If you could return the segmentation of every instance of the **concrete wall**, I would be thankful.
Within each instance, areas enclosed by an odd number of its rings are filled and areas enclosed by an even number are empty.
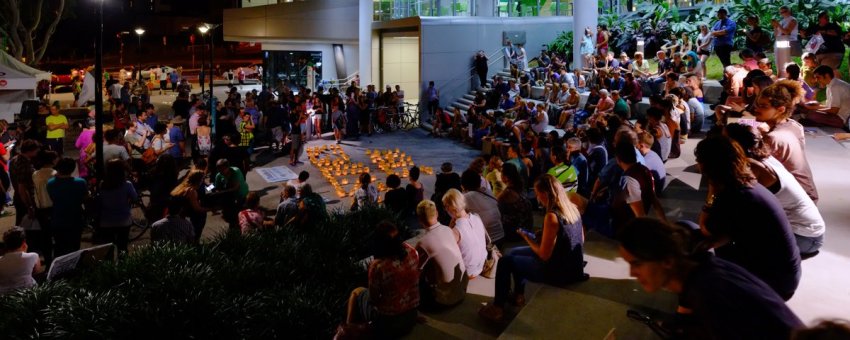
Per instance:
[[[226,9],[224,13],[223,28],[225,41],[268,42],[314,42],[347,43],[355,44],[358,39],[358,0],[310,0],[312,1],[284,3],[273,5],[234,9]]]
[[[526,35],[526,50],[530,59],[539,54],[542,45],[550,43],[560,31],[572,31],[572,17],[501,18],[497,17],[422,17],[421,22],[421,36],[420,93],[424,92],[429,81],[434,81],[441,94],[441,106],[446,106],[471,89],[469,78],[472,58],[478,50],[483,50],[489,55],[502,49],[502,31],[524,31]],[[503,61],[499,60],[489,66],[489,76],[503,69]],[[492,56],[491,61],[501,57],[500,53]]]

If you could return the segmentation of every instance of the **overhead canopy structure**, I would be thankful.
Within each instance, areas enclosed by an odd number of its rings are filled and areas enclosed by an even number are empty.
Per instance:
[[[42,80],[50,80],[52,74],[31,67],[17,60],[13,57],[3,51],[0,51],[0,118],[10,122],[14,121],[14,115],[20,112],[23,101],[35,99],[35,91],[38,82]]]

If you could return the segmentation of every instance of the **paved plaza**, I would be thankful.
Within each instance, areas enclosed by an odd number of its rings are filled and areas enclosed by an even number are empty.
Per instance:
[[[489,301],[493,297],[494,281],[480,276],[470,282],[466,301],[448,311],[426,314],[426,324],[419,325],[409,337],[420,339],[440,337],[455,338],[538,338],[553,334],[579,334],[587,338],[603,338],[613,327],[621,338],[649,337],[648,328],[625,317],[625,310],[631,306],[642,306],[654,310],[669,310],[676,302],[671,294],[648,295],[629,277],[628,266],[618,255],[616,243],[592,232],[587,237],[585,249],[587,265],[586,272],[592,276],[590,281],[566,288],[560,288],[531,285],[528,292],[528,304],[510,324],[498,326],[488,324],[479,319],[476,312],[481,303]],[[837,142],[829,136],[834,131],[807,128],[807,153],[821,197],[818,205],[827,224],[825,244],[819,255],[803,262],[803,274],[799,288],[788,304],[803,321],[809,324],[820,318],[850,318],[850,272],[836,268],[847,268],[850,261],[850,211],[848,206],[850,182],[847,178],[850,167],[850,142]],[[443,162],[453,162],[456,172],[461,173],[480,152],[448,139],[429,137],[423,129],[365,136],[359,140],[342,142],[341,147],[354,163],[361,162],[371,167],[382,183],[387,175],[377,172],[365,150],[398,149],[410,156],[418,166],[433,167],[437,172]],[[670,160],[666,165],[669,183],[662,200],[669,219],[695,219],[704,201],[706,189],[695,169],[693,151],[700,138],[691,138],[683,145],[681,158]],[[296,173],[306,169],[311,175],[310,182],[318,193],[327,199],[329,209],[350,209],[351,196],[340,199],[329,182],[322,177],[320,170],[311,164],[304,153],[298,166],[289,167],[288,156],[275,155],[268,149],[260,148],[254,155],[255,168],[246,175],[251,190],[262,192],[261,207],[273,210],[279,200],[280,183],[268,183],[257,173],[256,168],[286,166]],[[211,238],[227,228],[220,215],[214,214],[208,219],[203,239]],[[161,114],[165,115],[175,96],[168,94],[151,98]],[[425,197],[432,196],[435,178],[432,174],[423,174],[421,180],[426,190]],[[323,139],[307,142],[307,148],[336,144],[327,133]],[[0,218],[0,227],[7,228],[15,221],[13,217]],[[130,246],[141,246],[148,242],[143,238]],[[353,184],[357,176],[349,175],[347,179]],[[54,95],[56,100],[67,100],[61,95]],[[224,87],[215,89],[217,94],[224,91]],[[540,223],[540,214],[536,213],[535,219]]]

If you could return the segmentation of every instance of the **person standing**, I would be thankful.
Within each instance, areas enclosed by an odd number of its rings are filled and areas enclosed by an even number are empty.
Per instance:
[[[781,6],[779,11],[780,13],[780,20],[772,20],[771,24],[774,29],[774,36],[776,41],[789,41],[790,49],[790,55],[798,57],[802,55],[802,47],[799,38],[799,28],[798,21],[793,17],[789,6]]]
[[[488,58],[483,50],[479,50],[474,59],[474,64],[476,73],[479,79],[479,86],[483,88],[488,87],[487,81],[488,65]]]
[[[172,92],[177,92],[177,87],[179,80],[179,76],[176,70],[173,70],[169,75],[169,79],[171,84],[171,88]]]
[[[434,81],[429,81],[429,85],[426,91],[426,97],[428,101],[428,108],[431,118],[435,117],[436,111],[440,103],[440,99],[439,90],[435,88]]]
[[[35,215],[42,230],[29,230],[29,238],[34,242],[30,243],[33,250],[43,256],[47,263],[52,263],[53,244],[50,233],[50,227],[53,202],[51,200],[47,190],[47,184],[49,180],[53,178],[56,172],[53,168],[56,164],[58,156],[55,152],[43,150],[38,153],[34,162],[38,168],[32,175],[33,187],[33,193],[35,208]]]
[[[174,147],[168,148],[168,152],[173,157],[179,168],[183,168],[184,164],[183,160],[186,147],[185,138],[183,133],[181,127],[185,122],[184,118],[180,116],[176,116],[167,124],[168,130],[168,135],[170,143],[174,144]]]
[[[128,239],[130,227],[133,223],[131,213],[131,203],[137,201],[139,198],[133,184],[127,180],[126,163],[120,159],[112,159],[107,162],[106,169],[106,176],[101,184],[99,196],[100,202],[100,225],[96,232],[97,244],[114,243],[119,251],[128,252]]]
[[[54,168],[57,172],[54,178],[48,181],[47,188],[48,193],[53,203],[53,209],[51,227],[55,243],[55,256],[58,257],[79,250],[82,232],[85,223],[83,207],[83,203],[88,195],[87,185],[83,179],[72,176],[76,166],[76,161],[68,157],[60,159]]]
[[[237,74],[239,85],[245,85],[245,81],[246,75],[245,71],[240,67]]]
[[[163,67],[159,70],[158,74],[159,84],[160,85],[159,90],[159,94],[162,95],[163,91],[167,89],[167,85],[168,75],[167,71],[165,67]]]
[[[20,225],[22,220],[25,215],[29,215],[31,218],[35,217],[34,189],[33,174],[35,170],[33,162],[41,147],[35,140],[27,139],[21,143],[20,153],[10,160],[9,171],[12,186],[14,190],[13,201],[16,213],[15,218],[15,225]]]
[[[528,72],[529,69],[528,64],[528,56],[523,44],[517,44],[517,53],[516,57],[518,61],[519,66],[518,64],[519,71]]]
[[[592,33],[590,27],[586,27],[582,39],[580,52],[581,52],[583,59],[583,64],[582,68],[587,68],[592,67],[593,63],[594,48],[595,44],[593,40]]]
[[[596,43],[597,55],[602,56],[606,56],[609,48],[609,39],[610,35],[607,29],[607,25],[597,25],[597,36]]]
[[[818,16],[817,25],[812,26],[805,30],[805,37],[812,38],[816,35],[821,35],[823,42],[816,51],[809,51],[815,53],[817,65],[824,65],[828,66],[833,70],[839,70],[842,63],[845,50],[845,47],[842,41],[842,30],[839,25],[829,20],[829,16],[827,12],[821,12]],[[840,72],[835,72],[835,78],[840,78]]]
[[[47,149],[57,152],[61,156],[63,153],[65,132],[69,126],[67,117],[63,115],[59,112],[60,108],[60,104],[57,100],[50,108],[50,115],[44,119],[47,126],[46,142],[45,142]]]
[[[714,37],[713,44],[714,51],[720,60],[724,68],[731,65],[731,53],[734,47],[734,37],[737,27],[735,21],[728,18],[728,10],[724,8],[718,9],[717,16],[718,20],[712,28],[711,35]]]

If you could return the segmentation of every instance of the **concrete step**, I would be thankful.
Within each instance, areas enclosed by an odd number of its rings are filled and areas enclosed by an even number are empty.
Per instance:
[[[466,94],[461,98],[467,99],[473,101],[475,99],[475,95],[471,94]]]
[[[473,101],[465,98],[460,98],[455,102],[458,103],[463,104],[468,106],[473,104]]]
[[[527,304],[520,311],[500,336],[499,339],[515,339],[520,338],[535,339],[552,338],[551,334],[568,334],[575,339],[603,339],[614,327],[617,339],[652,339],[656,337],[649,327],[628,318],[626,313],[630,308],[655,316],[675,310],[677,299],[674,294],[663,292],[652,294],[647,293],[633,280],[622,280],[594,277],[588,281],[564,287],[544,285],[535,293],[527,298]]]

